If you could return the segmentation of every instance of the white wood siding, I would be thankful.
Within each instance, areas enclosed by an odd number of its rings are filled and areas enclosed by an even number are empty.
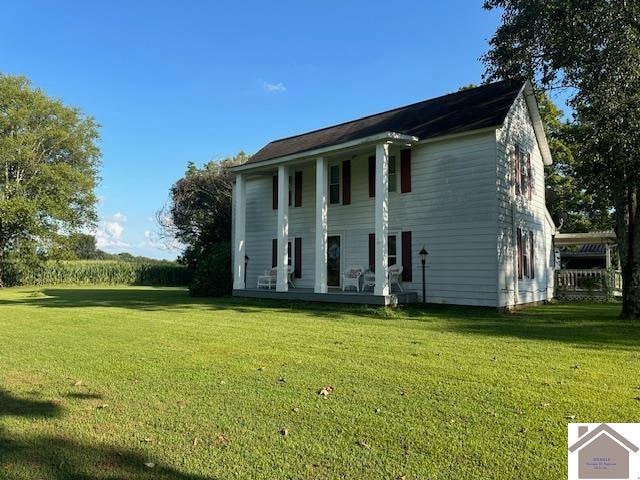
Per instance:
[[[502,128],[496,131],[497,158],[498,242],[497,258],[499,267],[498,286],[499,307],[503,307],[551,299],[552,294],[552,270],[549,266],[552,248],[551,227],[546,217],[544,169],[544,165],[524,96],[522,93],[514,103]],[[535,279],[525,278],[518,280],[517,274],[515,229],[519,227],[525,232],[533,231],[535,242]],[[516,144],[519,144],[523,154],[527,152],[531,153],[532,172],[534,180],[534,187],[531,201],[524,188],[522,195],[515,196],[515,170],[511,156]],[[522,168],[527,168],[523,161]]]
[[[553,228],[546,213],[545,200],[544,166],[524,97],[520,95],[514,104],[503,126],[497,130],[415,145],[412,150],[412,192],[400,194],[400,154],[398,148],[392,148],[390,154],[396,156],[398,168],[398,189],[389,194],[389,232],[398,234],[398,260],[400,264],[401,231],[412,231],[412,253],[413,281],[403,283],[404,288],[421,293],[421,267],[417,252],[424,246],[429,252],[427,274],[427,298],[428,302],[503,307],[550,299],[553,292],[552,250],[551,237]],[[330,166],[351,158],[351,205],[328,205],[328,235],[342,235],[342,269],[351,265],[368,266],[368,235],[374,232],[374,199],[368,197],[368,156],[374,154],[373,148],[356,156],[335,157],[328,162]],[[272,176],[276,170],[269,174],[247,175],[246,252],[250,258],[247,271],[247,288],[255,288],[258,275],[271,268],[272,240],[276,235],[277,211],[272,209]],[[302,237],[302,278],[295,280],[296,286],[310,288],[314,287],[315,229],[315,162],[310,162],[300,167],[290,167],[291,177],[297,169],[303,172],[302,207],[289,206],[289,237]],[[525,232],[533,231],[535,236],[535,279],[516,280],[515,230],[518,226]],[[524,152],[530,152],[535,186],[530,202],[526,193],[516,198],[511,152],[517,142]]]
[[[412,192],[403,194],[398,191],[390,193],[389,233],[398,233],[398,246],[401,247],[400,231],[412,231],[413,282],[403,284],[404,288],[421,292],[421,267],[417,252],[424,246],[429,250],[427,277],[427,301],[439,303],[495,306],[497,301],[497,263],[495,259],[497,225],[495,179],[496,153],[494,132],[413,146],[412,153]],[[343,268],[353,265],[368,266],[368,235],[374,232],[374,199],[368,197],[368,156],[374,154],[373,150],[352,158],[351,205],[329,205],[328,217],[329,235],[342,235]],[[259,274],[271,267],[271,242],[275,237],[277,212],[272,209],[272,179],[270,175],[247,178],[247,205],[246,250],[250,258],[247,274],[247,288],[254,288]],[[289,237],[302,237],[302,278],[295,281],[297,286],[312,288],[314,280],[315,203],[315,165],[310,163],[303,167],[303,190],[302,207],[289,209]],[[391,154],[396,156],[399,170],[400,158],[399,149],[391,148]],[[338,163],[348,158],[333,159],[329,164]]]

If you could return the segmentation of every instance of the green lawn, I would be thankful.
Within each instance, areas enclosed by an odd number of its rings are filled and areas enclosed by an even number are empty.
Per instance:
[[[640,417],[640,326],[617,320],[617,306],[555,304],[512,315],[500,315],[491,310],[445,307],[413,308],[394,311],[357,307],[315,306],[233,299],[193,300],[181,289],[125,288],[0,289],[0,479],[142,478],[179,479],[227,478],[464,479],[566,478],[567,422],[634,422]],[[317,393],[327,385],[334,391],[324,398]]]

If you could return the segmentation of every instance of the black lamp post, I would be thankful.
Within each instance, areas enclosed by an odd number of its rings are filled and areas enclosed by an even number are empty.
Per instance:
[[[250,258],[246,255],[245,256],[245,264],[244,277],[245,289],[246,287],[247,269],[247,266]]]
[[[426,303],[426,266],[426,261],[428,254],[427,250],[423,246],[419,253],[421,261],[422,269],[422,304]]]

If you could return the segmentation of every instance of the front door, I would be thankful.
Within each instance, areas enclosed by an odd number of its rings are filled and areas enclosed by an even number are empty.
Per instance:
[[[327,284],[331,287],[340,287],[341,269],[341,236],[327,236]]]

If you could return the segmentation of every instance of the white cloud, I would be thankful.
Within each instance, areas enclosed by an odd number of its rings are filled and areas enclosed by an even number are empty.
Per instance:
[[[121,222],[125,222],[127,221],[127,217],[123,214],[119,212],[118,212],[112,216],[111,219],[114,221]]]
[[[264,90],[270,93],[278,93],[287,91],[287,89],[285,85],[281,82],[275,83],[270,83],[265,81],[264,80],[263,85]]]
[[[127,217],[123,214],[119,212],[100,221],[95,230],[92,232],[96,239],[97,248],[105,250],[117,248],[124,248],[129,247],[129,244],[122,240],[124,229],[123,223],[127,221]]]

